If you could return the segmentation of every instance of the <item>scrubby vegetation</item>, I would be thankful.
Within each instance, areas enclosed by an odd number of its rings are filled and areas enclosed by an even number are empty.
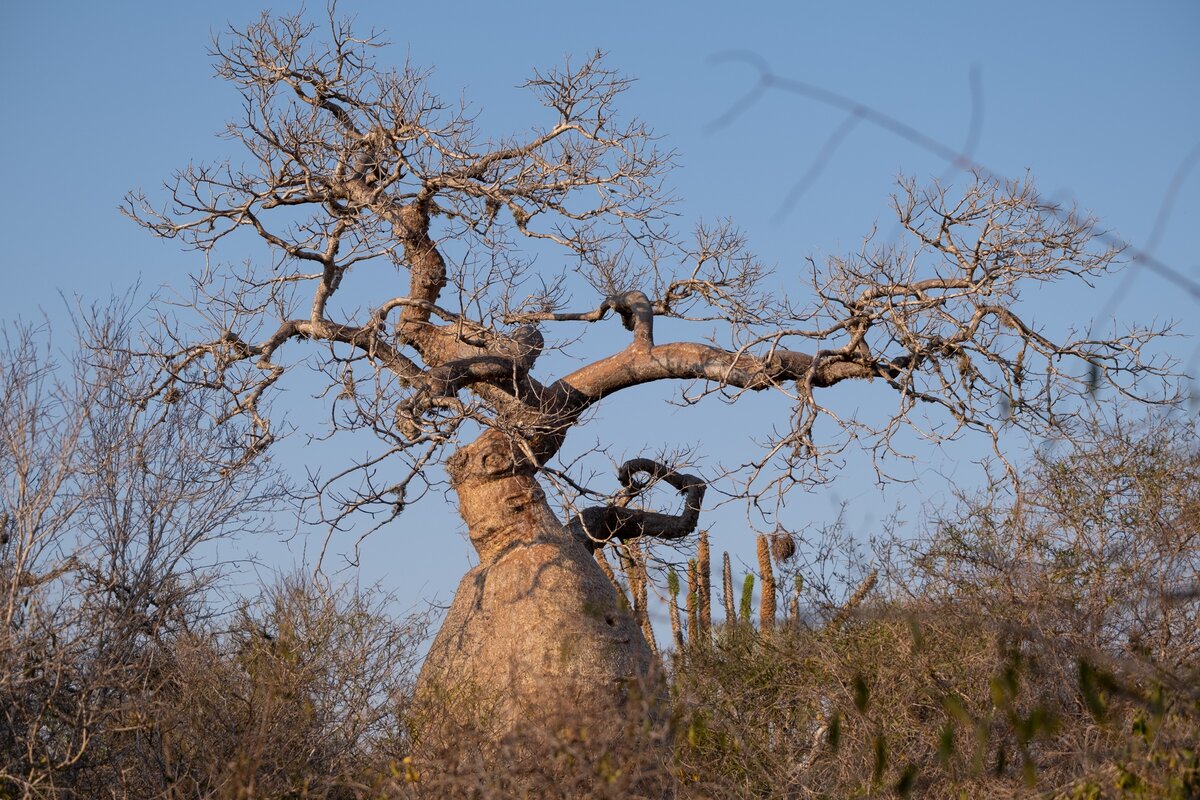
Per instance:
[[[384,39],[340,17],[332,1],[323,14],[270,15],[217,34],[209,52],[233,104],[217,161],[188,163],[155,192],[130,191],[121,210],[152,235],[196,251],[195,270],[148,307],[131,337],[129,309],[76,309],[78,356],[56,368],[38,331],[16,330],[0,350],[0,792],[2,797],[781,797],[1197,795],[1197,444],[1194,423],[1168,417],[1087,426],[1101,395],[1139,409],[1169,406],[1181,377],[1161,347],[1170,326],[1096,328],[1064,318],[1038,324],[1022,297],[1046,287],[1072,302],[1121,266],[1122,244],[1093,218],[959,156],[962,175],[926,186],[902,177],[893,200],[896,236],[867,235],[857,251],[774,276],[728,219],[679,230],[668,176],[677,158],[645,123],[619,111],[632,82],[596,53],[532,73],[524,85],[539,106],[512,130],[495,130],[474,104],[441,99],[426,68],[388,63]],[[456,506],[477,556],[428,647],[426,615],[397,613],[386,596],[301,572],[247,585],[227,541],[272,532],[275,519],[337,531],[389,524],[423,496]],[[789,497],[833,482],[851,449],[870,457],[880,478],[921,449],[974,435],[996,452],[1004,479],[917,535],[870,541],[830,583],[828,538],[800,542],[775,525]],[[757,445],[725,466],[698,470],[687,446],[617,456],[634,429],[616,418],[585,452],[573,449],[602,404],[650,387],[681,387],[681,403],[735,401]],[[701,513],[718,492],[765,526],[753,574],[735,576],[726,553],[717,579]],[[295,486],[271,468],[298,388],[315,397],[328,424],[307,434],[353,446],[357,455],[305,453],[306,486]],[[1016,437],[1062,442],[1020,470],[1002,451]],[[664,599],[673,645],[659,648],[654,624]],[[762,420],[749,396],[763,391],[779,402]],[[658,504],[667,487],[684,498],[675,514]],[[693,440],[707,423],[695,416],[678,431]],[[614,485],[595,471],[605,460],[618,467]]]
[[[752,620],[752,597],[720,574],[714,594],[706,540],[685,576],[667,581],[683,607],[662,685],[642,686],[640,710],[617,719],[569,719],[556,731],[423,750],[408,700],[426,620],[396,613],[377,592],[339,589],[302,575],[284,575],[250,599],[237,599],[209,545],[216,539],[258,529],[279,488],[265,463],[229,463],[225,429],[204,426],[202,410],[180,403],[154,421],[130,411],[139,372],[122,353],[120,325],[98,313],[90,340],[106,344],[101,353],[56,370],[35,331],[12,336],[0,365],[3,507],[0,553],[0,796],[49,798],[462,797],[1197,797],[1200,793],[1200,445],[1192,422],[1173,417],[1095,426],[1092,443],[1040,454],[1028,465],[1019,502],[997,492],[965,499],[918,540],[881,545],[869,556],[868,579],[833,603],[794,579],[791,542],[762,540],[758,585],[779,585]],[[644,609],[645,585],[622,586]],[[711,605],[734,612],[715,622]]]

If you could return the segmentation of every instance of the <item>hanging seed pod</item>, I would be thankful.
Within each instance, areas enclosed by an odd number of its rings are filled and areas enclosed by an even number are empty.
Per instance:
[[[794,539],[791,534],[783,532],[777,532],[771,535],[770,543],[771,547],[771,554],[777,564],[791,559],[796,554],[796,544]]]

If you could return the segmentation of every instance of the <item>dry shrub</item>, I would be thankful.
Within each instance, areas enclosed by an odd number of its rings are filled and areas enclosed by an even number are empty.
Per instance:
[[[58,364],[44,329],[14,326],[5,332],[0,352],[0,791],[11,796],[154,796],[163,782],[137,765],[152,763],[148,700],[170,670],[170,644],[212,613],[210,589],[221,576],[209,545],[214,539],[259,531],[279,492],[268,464],[230,464],[230,438],[237,428],[218,429],[208,408],[187,402],[138,405],[152,379],[130,355],[127,308],[117,306],[80,309],[79,339],[91,347]]]
[[[396,796],[427,798],[614,798],[657,798],[673,796],[677,776],[672,759],[673,724],[665,708],[658,680],[645,685],[632,687],[628,706],[605,717],[583,717],[574,709],[556,709],[497,740],[463,731],[456,741],[442,741],[437,748],[420,742],[416,759],[408,762],[421,778],[415,782],[411,771],[398,770],[385,789]]]
[[[140,403],[153,393],[153,373],[130,356],[126,308],[87,308],[79,337],[90,346],[63,364],[55,364],[45,330],[13,328],[0,344],[0,797],[90,798],[336,796],[329,788],[400,747],[404,691],[424,629],[421,619],[399,619],[376,593],[339,591],[294,576],[282,579],[256,600],[229,612],[223,564],[212,545],[218,539],[261,532],[285,490],[265,460],[242,461],[236,425],[216,426],[214,409],[178,395]]]
[[[397,621],[384,597],[372,592],[334,591],[295,574],[282,579],[237,613],[231,630],[177,643],[172,678],[155,694],[153,716],[156,730],[163,742],[161,759],[175,796],[351,797],[351,787],[363,772],[389,760],[407,745],[400,739],[418,644],[427,631],[421,617]]]
[[[1096,425],[1092,444],[1034,458],[1020,503],[993,494],[972,499],[937,525],[930,538],[895,549],[886,560],[888,582],[854,615],[831,614],[814,629],[797,620],[767,636],[742,625],[720,629],[714,639],[691,642],[676,661],[675,681],[681,705],[680,765],[696,796],[777,797],[907,795],[926,797],[1200,797],[1200,534],[1194,510],[1200,506],[1200,442],[1191,423],[1168,417],[1136,425]]]
[[[1144,787],[1147,797],[1188,797],[1200,787],[1200,765],[1195,761],[1196,729],[1200,716],[1194,697],[1134,675],[1097,667],[1079,656],[1071,662],[1072,677],[1062,680],[1063,665],[1048,663],[1035,642],[1014,638],[1002,623],[965,615],[955,608],[879,606],[837,630],[787,630],[765,638],[745,628],[724,631],[712,644],[691,649],[676,676],[683,706],[679,752],[680,774],[693,788],[684,795],[739,797],[847,797],[895,793],[923,797],[1009,797],[1104,788],[1107,797],[1121,785]],[[1080,671],[1089,669],[1091,677],[1081,681]]]
[[[68,765],[33,761],[10,749],[6,752],[4,789],[15,796],[166,798],[221,797],[357,797],[362,778],[401,760],[408,743],[401,737],[417,647],[426,630],[420,617],[398,622],[382,596],[367,592],[332,591],[296,575],[281,579],[234,615],[156,640],[121,676],[105,673],[87,698],[77,697],[71,685],[53,699],[56,711],[68,715],[55,730],[44,724],[40,735],[56,734],[78,744]],[[91,664],[86,657],[71,665],[76,682],[82,682]],[[90,720],[90,726],[68,739],[72,720]],[[51,665],[66,659],[59,654],[41,656]]]

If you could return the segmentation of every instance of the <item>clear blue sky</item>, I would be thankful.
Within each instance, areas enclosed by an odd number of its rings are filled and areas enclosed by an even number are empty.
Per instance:
[[[876,219],[887,225],[886,201],[899,172],[923,178],[941,174],[946,164],[885,132],[860,123],[826,165],[818,180],[781,221],[780,204],[844,116],[793,94],[771,93],[715,133],[705,127],[751,86],[755,74],[743,65],[710,63],[713,56],[728,50],[753,51],[777,72],[855,98],[957,147],[965,140],[971,109],[968,75],[979,69],[983,118],[976,159],[997,172],[1019,177],[1028,170],[1046,195],[1076,199],[1128,242],[1144,245],[1178,165],[1200,142],[1200,5],[1190,0],[1148,3],[799,2],[750,4],[736,12],[731,3],[468,3],[444,4],[344,1],[339,10],[386,32],[393,44],[380,58],[435,66],[433,85],[446,97],[463,96],[483,111],[483,127],[499,135],[528,126],[533,103],[515,87],[533,68],[599,48],[608,51],[610,64],[638,79],[624,110],[649,122],[680,155],[673,178],[685,227],[695,218],[733,217],[765,260],[786,269],[804,258],[851,251]],[[206,50],[212,31],[249,21],[262,8],[246,2],[13,2],[0,9],[0,54],[6,79],[0,145],[7,161],[0,209],[5,287],[0,306],[2,316],[63,315],[58,292],[101,298],[140,282],[146,290],[182,285],[198,257],[150,237],[116,213],[123,193],[140,186],[152,194],[163,178],[190,160],[238,155],[214,135],[238,109],[237,94],[213,77]],[[470,557],[453,515],[436,500],[370,540],[365,579],[381,579],[406,599],[449,598]],[[696,444],[725,456],[744,445],[744,432],[720,428],[734,419],[718,411],[684,412],[663,406],[633,433],[635,442]],[[1114,311],[1123,321],[1179,320],[1182,335],[1196,336],[1198,303],[1168,283],[1146,272],[1124,293]],[[865,472],[852,470],[835,487],[796,500],[820,519],[839,501],[853,497],[881,504],[850,519],[863,535],[899,500],[915,518],[933,482],[881,497]],[[1173,214],[1153,253],[1181,271],[1200,279],[1200,260],[1191,238],[1200,220],[1199,165],[1180,186]],[[1113,294],[1114,281],[1086,297],[1031,306],[1031,314],[1086,320]],[[723,545],[750,553],[735,516],[715,519]],[[605,421],[630,412],[619,405],[605,411],[579,441],[606,437]],[[251,545],[280,563],[303,557],[265,542]],[[930,474],[956,471],[949,454],[929,453]],[[1193,354],[1196,340],[1183,338],[1169,345],[1183,359]],[[275,3],[272,9],[291,12],[297,3]]]

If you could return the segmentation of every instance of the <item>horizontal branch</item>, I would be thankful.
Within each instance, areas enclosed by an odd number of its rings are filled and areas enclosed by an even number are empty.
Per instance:
[[[842,353],[813,355],[782,349],[775,349],[765,356],[732,351],[696,342],[677,342],[655,346],[643,352],[629,349],[588,365],[561,379],[558,383],[591,403],[626,388],[660,380],[709,380],[723,385],[752,390],[767,389],[785,381],[805,381],[813,387],[827,387],[846,379],[873,377],[897,366],[890,363],[882,367],[874,363],[852,360]]]

